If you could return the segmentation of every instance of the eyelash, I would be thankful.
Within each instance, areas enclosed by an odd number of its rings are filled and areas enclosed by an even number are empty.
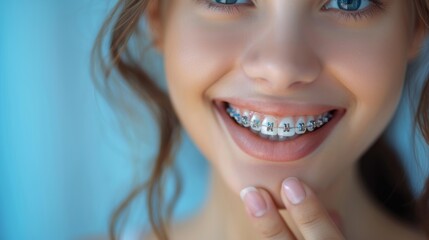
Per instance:
[[[384,10],[384,4],[379,0],[369,0],[372,5],[363,10],[357,11],[350,11],[350,12],[338,10],[326,9],[325,6],[321,9],[324,11],[335,11],[338,16],[346,21],[351,20],[359,21],[365,18],[370,18],[380,11]],[[198,2],[205,5],[205,7],[212,11],[225,13],[229,15],[232,15],[240,13],[242,7],[250,7],[254,6],[254,3],[244,4],[221,4],[215,3],[210,0],[195,0]]]
[[[380,0],[369,0],[371,5],[365,9],[364,10],[354,11],[350,11],[350,12],[338,10],[325,9],[325,5],[322,9],[322,10],[327,11],[336,11],[340,18],[341,18],[347,21],[348,20],[353,20],[357,21],[362,20],[366,18],[368,18],[368,19],[372,17],[379,12],[383,10],[384,10],[385,6]]]
[[[214,11],[215,12],[223,12],[228,14],[229,15],[233,15],[238,13],[241,11],[241,7],[245,6],[246,7],[250,7],[254,5],[250,4],[221,4],[215,3],[210,0],[195,0],[198,2],[204,5],[210,10]]]

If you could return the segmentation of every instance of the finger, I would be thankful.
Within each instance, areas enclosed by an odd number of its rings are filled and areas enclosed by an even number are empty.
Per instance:
[[[282,184],[282,198],[288,211],[302,234],[306,240],[325,239],[345,239],[337,227],[331,219],[328,213],[317,198],[310,188],[301,182],[296,178],[287,178]]]
[[[293,235],[288,228],[283,219],[280,215],[271,198],[269,194],[265,190],[261,189],[257,189],[253,187],[247,187],[240,192],[240,195],[245,205],[247,211],[251,220],[257,231],[259,231],[262,235],[263,239],[272,240],[290,240],[295,239]]]

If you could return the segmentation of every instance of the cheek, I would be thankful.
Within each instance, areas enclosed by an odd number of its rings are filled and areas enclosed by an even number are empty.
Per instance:
[[[356,111],[364,111],[364,109],[383,110],[391,112],[396,105],[401,93],[404,79],[406,63],[402,60],[406,55],[401,54],[396,51],[393,51],[383,43],[378,45],[364,46],[360,53],[352,56],[346,56],[339,58],[344,60],[335,64],[338,70],[339,79],[343,79],[341,83],[348,91],[354,101],[354,106]]]
[[[405,74],[407,63],[408,45],[409,45],[406,32],[406,27],[398,27],[402,24],[398,21],[397,25],[394,22],[387,26],[381,26],[380,29],[374,29],[366,34],[349,38],[343,37],[344,41],[340,44],[335,45],[329,45],[326,60],[331,68],[331,72],[338,81],[346,90],[350,96],[351,102],[351,110],[355,113],[351,123],[358,124],[363,122],[374,121],[380,119],[380,127],[386,123],[394,112],[400,98],[404,82]]]
[[[225,74],[230,73],[236,66],[237,57],[242,50],[242,47],[247,38],[244,33],[247,25],[226,24],[222,25],[205,22],[195,16],[182,13],[172,14],[166,29],[163,47],[165,70],[169,89],[169,93],[178,115],[187,131],[202,148],[206,148],[204,152],[213,151],[208,147],[203,146],[207,137],[200,134],[202,132],[212,131],[208,125],[205,129],[201,127],[201,122],[213,123],[215,117],[213,113],[210,99],[213,89],[225,82]],[[226,87],[221,90],[224,92],[234,88]],[[215,135],[219,129],[213,129],[212,135]]]
[[[240,45],[245,41],[246,37],[233,31],[234,27],[225,28],[213,26],[209,24],[200,23],[191,17],[187,18],[182,19],[178,18],[174,25],[167,29],[166,34],[166,39],[164,52],[167,78],[172,80],[170,84],[180,88],[186,88],[189,94],[193,94],[197,90],[201,93],[216,81],[222,78],[224,74],[230,70],[237,58],[237,55],[240,51]]]
[[[218,27],[203,23],[192,16],[182,13],[172,13],[165,31],[163,46],[165,70],[170,96],[178,116],[183,126],[207,158],[212,159],[219,155],[212,146],[212,138],[220,139],[219,132],[219,127],[215,121],[215,118],[209,97],[208,91],[224,77],[224,74],[229,72],[234,65],[233,63],[236,59],[236,54],[240,51],[239,43],[244,41],[243,36],[231,34],[233,32],[231,28],[227,29]]]
[[[350,32],[339,32],[326,36],[319,37],[317,40],[322,43],[323,47],[318,49],[321,57],[326,67],[326,71],[330,76],[330,84],[341,85],[342,90],[348,95],[348,105],[347,113],[343,120],[338,137],[331,144],[336,146],[335,150],[331,150],[328,157],[334,156],[331,160],[319,161],[319,169],[326,169],[325,173],[338,174],[338,170],[357,161],[359,158],[378,137],[386,127],[394,113],[401,96],[405,77],[409,43],[406,28],[400,20],[390,20],[389,24],[384,24],[376,28],[354,34]],[[322,182],[315,178],[313,178],[314,182]],[[313,170],[314,177],[318,172]]]

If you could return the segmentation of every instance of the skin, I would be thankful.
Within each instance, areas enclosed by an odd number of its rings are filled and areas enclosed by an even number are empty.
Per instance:
[[[211,198],[202,212],[193,221],[174,230],[176,238],[217,236],[213,239],[255,239],[254,230],[267,239],[312,239],[323,236],[340,239],[345,236],[349,239],[367,239],[392,234],[391,239],[407,236],[407,239],[419,239],[420,235],[399,223],[380,210],[371,202],[362,189],[356,176],[356,161],[379,136],[391,120],[401,96],[407,63],[417,54],[424,35],[413,23],[408,1],[395,0],[385,1],[385,8],[359,20],[341,18],[338,11],[321,11],[326,1],[304,0],[272,0],[258,1],[254,7],[240,7],[240,11],[229,14],[208,8],[204,5],[193,0],[169,0],[160,5],[154,3],[150,5],[148,17],[151,24],[155,45],[164,58],[166,75],[171,99],[182,125],[213,167],[212,185],[210,189]],[[348,111],[318,149],[305,157],[294,162],[274,163],[257,159],[244,153],[234,142],[217,114],[212,100],[230,97],[268,101],[286,101],[329,104]],[[244,209],[239,198],[240,190],[253,185],[258,189],[256,197],[263,201],[266,210],[262,216],[256,216],[244,200]],[[293,205],[286,196],[281,183],[291,177],[297,178],[305,194],[303,202]],[[341,223],[335,225],[327,211],[340,215]],[[234,228],[223,225],[230,221]],[[386,228],[396,229],[386,234]]]

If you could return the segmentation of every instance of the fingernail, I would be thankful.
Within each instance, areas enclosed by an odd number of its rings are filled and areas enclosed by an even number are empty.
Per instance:
[[[295,205],[300,204],[305,199],[306,195],[305,191],[302,185],[297,178],[293,177],[292,177],[283,181],[283,189],[286,196],[291,203]]]
[[[267,205],[261,194],[259,192],[255,187],[249,187],[242,189],[240,193],[240,196],[246,207],[254,217],[262,217],[267,211]]]

